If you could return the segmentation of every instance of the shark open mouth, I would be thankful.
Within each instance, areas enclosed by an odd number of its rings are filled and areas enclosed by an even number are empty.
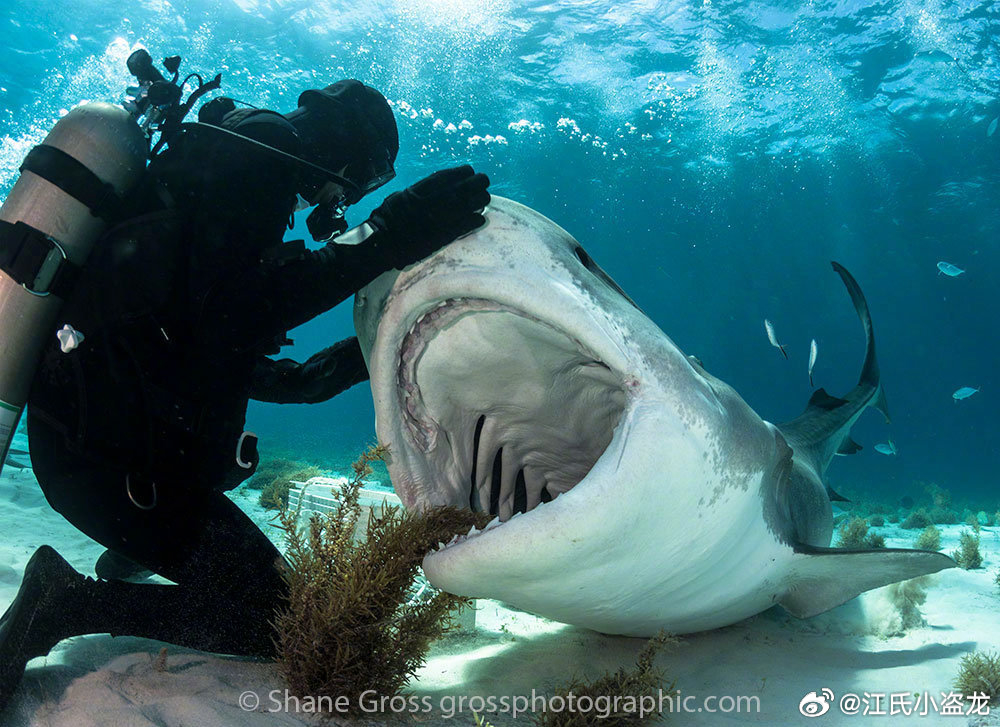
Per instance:
[[[424,313],[412,326],[402,343],[397,385],[405,425],[422,466],[421,486],[411,494],[416,506],[451,505],[495,515],[491,528],[546,504],[578,485],[605,451],[627,404],[622,375],[597,358],[586,346],[553,324],[503,304],[480,298],[453,298]]]

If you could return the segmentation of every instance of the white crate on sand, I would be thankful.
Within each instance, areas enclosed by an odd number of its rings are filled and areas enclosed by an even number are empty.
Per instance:
[[[300,517],[307,518],[314,513],[326,514],[337,507],[341,490],[349,481],[346,477],[315,476],[304,482],[292,481],[289,493],[289,508],[293,511],[299,508]],[[385,505],[401,508],[401,501],[393,492],[370,486],[362,486],[359,491],[358,503],[362,511],[355,528],[354,542],[364,539],[367,529],[368,520],[373,512],[381,514]]]

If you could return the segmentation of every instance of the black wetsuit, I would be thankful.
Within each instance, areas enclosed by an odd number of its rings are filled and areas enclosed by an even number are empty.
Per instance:
[[[271,621],[286,589],[277,566],[282,557],[255,524],[223,494],[252,472],[237,465],[236,454],[249,398],[279,402],[320,402],[368,377],[356,339],[342,341],[302,364],[267,359],[285,333],[345,299],[382,272],[385,265],[369,246],[330,246],[280,259],[265,250],[281,242],[293,191],[287,170],[237,154],[223,159],[206,159],[201,177],[169,158],[152,168],[133,198],[133,208],[146,211],[116,226],[100,240],[59,319],[86,335],[79,348],[64,354],[52,335],[28,400],[28,428],[33,470],[49,503],[77,528],[111,550],[175,582],[174,586],[91,580],[75,597],[52,640],[89,632],[144,636],[208,651],[264,656],[273,652]]]

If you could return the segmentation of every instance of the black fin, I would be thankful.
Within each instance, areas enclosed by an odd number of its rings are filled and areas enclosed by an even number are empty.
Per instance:
[[[845,455],[849,455],[854,454],[863,449],[863,447],[848,436],[844,440],[841,444],[836,454]]]
[[[827,410],[833,410],[848,403],[846,400],[833,396],[827,393],[823,387],[816,390],[810,398],[808,404],[811,408],[813,406]]]
[[[847,289],[864,329],[866,338],[866,345],[865,358],[859,382],[875,386],[879,385],[880,374],[876,356],[873,329],[869,308],[865,298],[858,284],[851,274],[839,263],[832,260],[831,264],[834,270],[838,273]]]
[[[834,490],[828,485],[826,485],[826,489],[828,498],[832,502],[851,502],[849,499],[844,497],[838,493]]]

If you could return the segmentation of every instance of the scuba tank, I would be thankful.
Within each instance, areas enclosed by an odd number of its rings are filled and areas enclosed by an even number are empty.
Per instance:
[[[145,167],[148,149],[146,136],[131,115],[121,107],[96,101],[79,106],[58,121],[42,143],[31,150],[20,167],[21,175],[0,209],[0,446],[2,467],[27,398],[44,347],[50,336],[57,336],[59,311],[93,246],[116,213],[122,196],[133,187]],[[65,352],[83,339],[77,331],[58,331]]]

